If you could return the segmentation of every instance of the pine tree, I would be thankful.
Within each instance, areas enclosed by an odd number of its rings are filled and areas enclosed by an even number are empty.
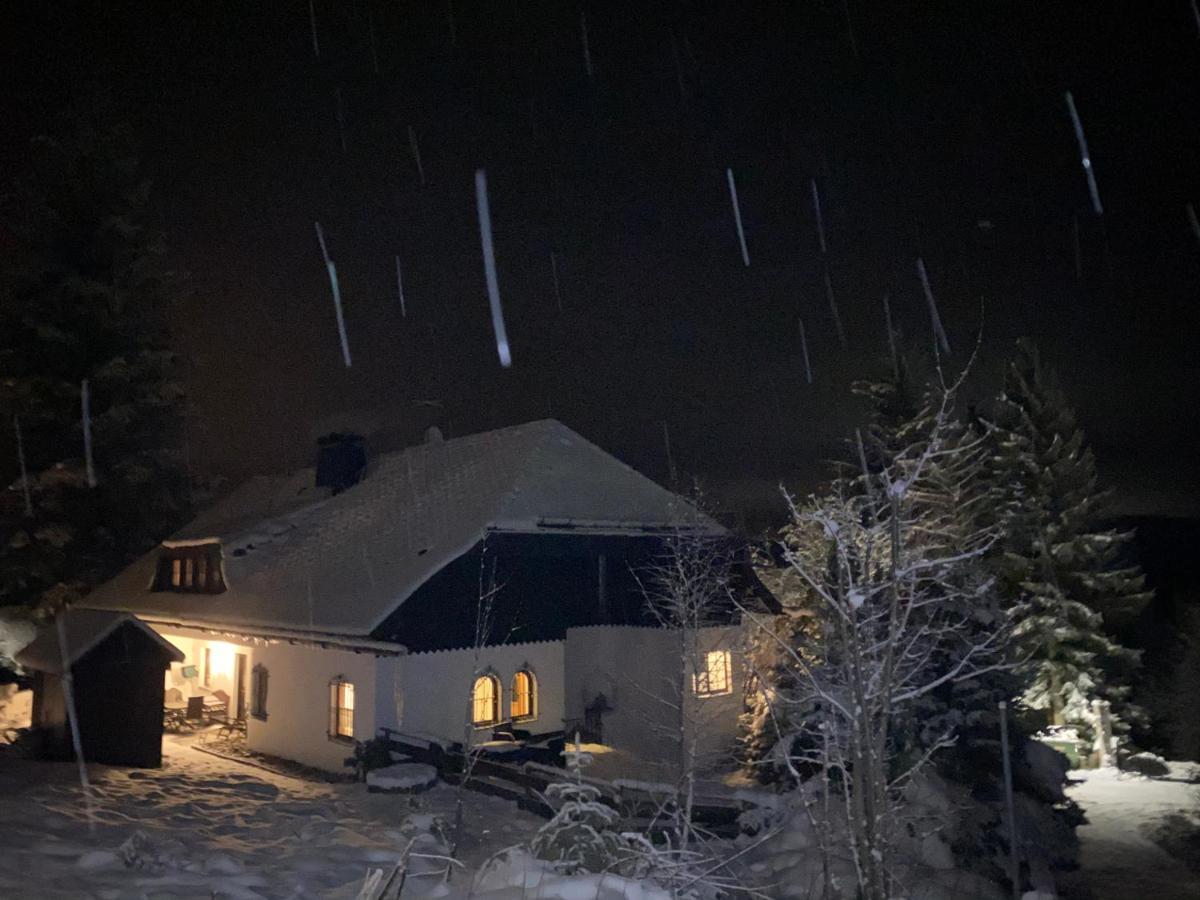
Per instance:
[[[913,541],[930,557],[978,559],[995,538],[985,509],[988,498],[987,444],[954,414],[957,389],[915,375],[921,365],[906,355],[899,357],[891,378],[856,383],[855,390],[869,402],[869,418],[852,441],[832,493],[855,499],[877,490],[880,473],[904,470],[906,459],[929,457],[904,487]],[[794,567],[761,566],[760,575],[775,591],[790,614],[772,625],[775,635],[761,628],[755,632],[751,661],[767,689],[754,694],[742,724],[742,757],[764,781],[780,775],[771,758],[780,756],[779,733],[789,733],[791,709],[771,698],[789,691],[796,672],[786,649],[811,642],[817,626],[812,611],[821,606],[808,585],[797,583]],[[895,729],[901,759],[916,756],[951,732],[956,738],[954,749],[940,757],[943,764],[965,772],[981,772],[980,756],[998,756],[997,702],[1020,694],[1017,676],[1008,668],[991,668],[970,678],[950,679],[912,704]],[[993,591],[973,596],[971,609],[954,610],[964,630],[958,640],[939,648],[930,664],[947,672],[957,664],[956,649],[973,646],[1004,627],[1005,618]],[[779,550],[793,559],[804,558],[814,570],[825,543],[817,536],[817,547],[809,547],[815,535],[789,526],[779,536]]]
[[[935,556],[981,559],[995,539],[994,519],[989,512],[990,488],[987,444],[979,431],[957,411],[959,390],[966,374],[954,385],[944,386],[940,370],[907,353],[900,355],[890,378],[855,384],[855,390],[870,401],[870,419],[861,432],[860,471],[864,461],[871,478],[895,463],[900,456],[931,451],[930,462],[906,489],[924,553]],[[967,783],[986,781],[999,763],[998,702],[1019,695],[1024,681],[1011,668],[997,667],[970,678],[952,681],[922,698],[911,711],[904,736],[914,752],[926,746],[937,736],[951,731],[955,736],[954,746],[938,757],[942,770]],[[963,627],[962,646],[971,646],[1006,624],[997,593],[989,591],[974,599],[971,609],[958,610]],[[937,662],[944,670],[956,664],[955,651],[951,646]],[[853,481],[854,490],[865,491],[865,478],[859,474]]]
[[[1094,457],[1054,374],[1043,366],[1033,343],[1022,339],[1005,375],[1003,391],[991,412],[993,498],[1004,539],[991,560],[1018,631],[1019,646],[1030,662],[1032,683],[1023,696],[1027,708],[1042,711],[1051,724],[1089,725],[1088,701],[1095,699],[1111,701],[1117,728],[1124,731],[1143,714],[1126,701],[1136,654],[1111,639],[1113,629],[1130,621],[1150,599],[1140,569],[1123,563],[1133,534],[1107,527],[1104,522],[1106,494],[1099,489]]]
[[[574,744],[567,747],[566,753],[570,779],[549,785],[546,790],[546,800],[555,806],[555,816],[541,827],[530,843],[530,850],[535,857],[551,862],[564,875],[615,870],[630,859],[630,843],[619,830],[620,815],[616,810],[601,801],[599,788],[583,781],[582,770],[591,763],[591,756],[580,749],[579,738],[576,734]]]
[[[4,260],[0,294],[0,420],[11,437],[15,418],[20,423],[32,502],[32,516],[26,513],[20,481],[11,488],[0,513],[0,604],[57,605],[77,597],[149,548],[178,522],[185,511],[186,486],[178,455],[182,390],[177,380],[179,365],[169,341],[168,312],[178,281],[165,265],[161,238],[147,226],[148,182],[141,176],[126,133],[76,118],[63,138],[40,136],[33,141],[31,168],[14,185],[0,210]],[[81,411],[81,383],[89,380],[96,486],[89,486],[85,467]],[[15,474],[17,467],[6,462],[3,470]]]

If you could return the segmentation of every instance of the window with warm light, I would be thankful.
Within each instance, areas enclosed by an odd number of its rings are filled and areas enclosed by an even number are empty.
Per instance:
[[[531,671],[521,670],[514,675],[510,693],[510,716],[513,721],[529,720],[536,717],[536,680]]]
[[[483,675],[475,680],[472,695],[472,721],[475,726],[480,727],[494,724],[499,721],[500,698],[501,686],[498,678],[492,675]]]
[[[354,739],[354,684],[339,678],[330,683],[330,717],[329,732],[332,737],[344,739]]]
[[[706,697],[727,694],[732,691],[731,662],[731,654],[727,649],[706,652],[701,659],[701,667],[693,676],[694,691],[697,696]]]

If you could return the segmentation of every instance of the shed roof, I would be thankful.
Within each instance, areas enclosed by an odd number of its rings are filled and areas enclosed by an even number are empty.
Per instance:
[[[151,591],[159,550],[153,551],[84,599],[87,606],[128,611],[156,620],[265,629],[284,628],[338,635],[367,635],[427,579],[492,532],[639,535],[685,530],[717,536],[727,532],[714,520],[554,420],[543,420],[456,439],[429,443],[373,459],[360,483],[336,495],[316,486],[312,468],[287,477],[255,477],[191,522],[165,545],[220,541],[223,551],[227,590],[219,595]]]
[[[116,611],[73,608],[62,612],[62,633],[65,638],[67,665],[73,666],[124,624],[128,623],[142,630],[163,648],[164,652],[172,661],[183,662],[184,654],[133,615]],[[57,622],[42,629],[34,639],[16,655],[16,661],[22,666],[31,670],[60,674],[64,671],[64,653],[59,641],[60,633]]]

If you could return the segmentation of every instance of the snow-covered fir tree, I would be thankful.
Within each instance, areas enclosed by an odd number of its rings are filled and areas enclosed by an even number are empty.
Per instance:
[[[855,383],[855,391],[868,400],[868,419],[850,442],[832,493],[859,498],[878,490],[877,479],[902,461],[929,454],[906,489],[906,502],[922,552],[979,560],[996,539],[984,509],[991,496],[987,479],[987,443],[957,415],[957,391],[943,389],[935,380],[918,376],[920,361],[908,354],[899,356],[891,377]],[[920,698],[896,729],[913,754],[949,731],[958,737],[953,753],[942,756],[944,762],[957,756],[963,771],[989,772],[991,767],[975,765],[981,745],[988,757],[996,755],[997,702],[1019,694],[1017,677],[1010,668],[998,667],[971,678],[950,680]],[[808,585],[799,580],[793,566],[765,559],[758,571],[790,612],[773,626],[779,636],[755,635],[752,661],[764,684],[785,686],[794,675],[780,646],[812,638],[813,610],[820,606]],[[742,724],[745,759],[768,781],[774,772],[768,760],[787,709],[771,702],[770,690],[755,694]],[[975,634],[962,634],[963,647],[1003,625],[1004,617],[995,593],[973,598],[971,610],[960,610],[962,626]],[[788,525],[779,536],[777,553],[794,558],[806,550],[800,545],[813,534]],[[932,662],[949,667],[954,664],[953,652],[940,652]]]
[[[971,525],[973,516],[959,509],[980,461],[980,441],[964,438],[953,412],[957,383],[931,395],[926,425],[875,467],[835,481],[830,490],[794,508],[782,555],[808,593],[809,602],[794,607],[814,611],[815,626],[794,629],[807,637],[797,645],[785,644],[788,630],[748,614],[766,641],[774,641],[790,677],[770,684],[774,714],[767,717],[766,727],[789,729],[780,735],[774,752],[795,782],[818,778],[820,802],[807,811],[821,822],[818,830],[845,847],[829,847],[830,857],[849,851],[856,896],[882,899],[896,894],[897,848],[906,828],[904,789],[924,766],[952,744],[962,721],[951,692],[954,685],[978,682],[1005,663],[1006,627],[981,559],[995,538],[994,528]]]
[[[599,789],[583,780],[582,770],[591,762],[591,756],[581,749],[577,734],[574,742],[565,750],[570,778],[550,785],[546,791],[546,799],[556,809],[553,818],[542,826],[531,842],[530,849],[535,857],[552,863],[559,872],[568,875],[615,870],[628,863],[631,855],[629,841],[618,829],[620,817],[616,810],[601,801]]]
[[[1132,534],[1105,525],[1107,495],[1099,488],[1095,460],[1073,412],[1053,373],[1044,366],[1032,341],[1021,340],[1005,375],[1003,391],[987,414],[991,420],[993,506],[1004,539],[990,559],[1017,629],[1016,638],[1023,655],[1028,658],[1031,682],[1023,697],[1026,707],[1040,712],[1050,724],[1090,724],[1089,702],[1097,698],[1111,702],[1117,729],[1125,732],[1143,713],[1126,701],[1137,655],[1112,639],[1113,629],[1130,621],[1150,599],[1140,569],[1126,562]]]
[[[15,451],[1,470],[17,479],[0,512],[0,604],[56,607],[113,574],[175,526],[185,511],[187,492],[180,451],[182,391],[169,333],[168,308],[177,291],[159,236],[148,226],[147,185],[124,132],[74,116],[62,138],[43,136],[33,142],[30,166],[7,193],[0,213],[6,254],[0,286],[0,421],[7,433],[3,446],[12,447],[15,418],[20,424],[32,515],[26,510]],[[95,486],[89,486],[82,428],[81,385],[89,380]]]

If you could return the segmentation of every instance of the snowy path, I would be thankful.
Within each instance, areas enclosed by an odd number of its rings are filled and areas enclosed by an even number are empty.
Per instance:
[[[1072,785],[1067,792],[1084,810],[1089,823],[1080,829],[1082,876],[1097,900],[1197,900],[1200,896],[1200,879],[1150,840],[1147,832],[1171,813],[1200,805],[1200,787],[1177,780],[1154,780],[1107,770],[1082,770],[1071,773]]]
[[[32,763],[0,754],[0,898],[212,898],[354,898],[368,866],[391,866],[406,841],[399,830],[407,815],[415,811],[437,814],[453,822],[453,792],[444,786],[415,798],[367,793],[361,784],[316,784],[247,767],[200,753],[178,740],[167,739],[163,769],[144,770],[91,767],[97,801],[96,828],[91,834],[74,764]],[[542,822],[501,800],[470,793],[462,858],[472,868],[496,850],[526,839]],[[127,867],[118,854],[122,844],[139,830],[145,834],[142,867]]]

